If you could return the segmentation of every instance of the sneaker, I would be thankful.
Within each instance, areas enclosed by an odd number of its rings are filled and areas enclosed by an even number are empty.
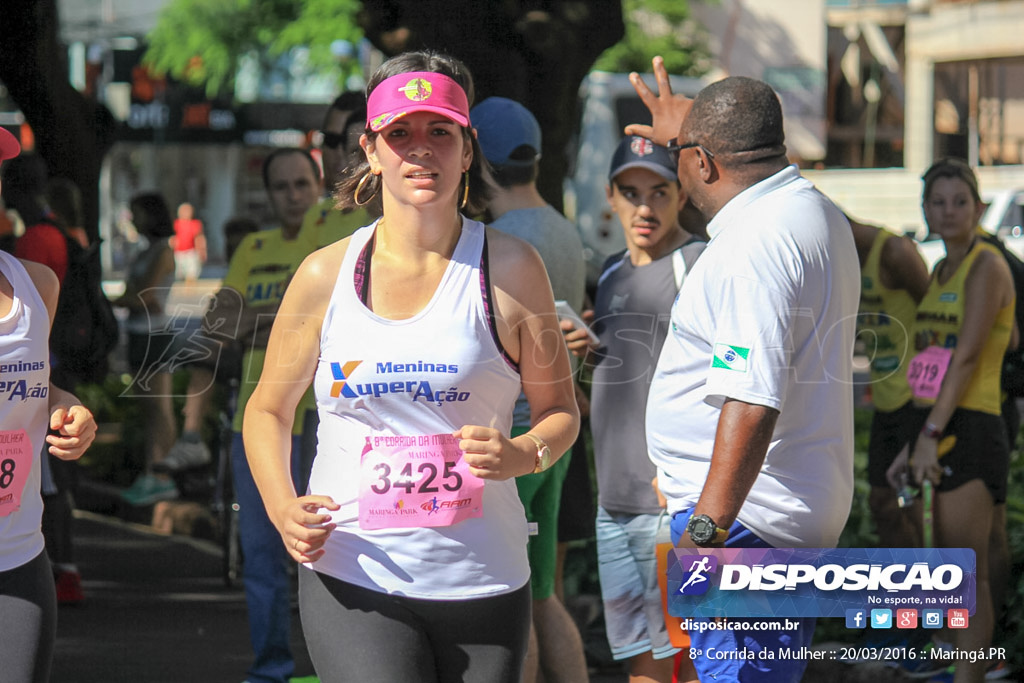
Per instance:
[[[159,462],[152,465],[152,471],[170,473],[182,471],[207,465],[211,462],[211,455],[208,447],[198,435],[186,434],[175,442],[165,458]]]
[[[61,570],[57,572],[55,579],[57,603],[62,605],[67,604],[81,604],[84,600],[84,592],[82,588],[81,577],[80,573],[75,570]]]
[[[1008,666],[1006,660],[999,660],[990,665],[985,674],[985,680],[1000,680],[1010,676],[1013,672]]]
[[[121,498],[131,505],[141,507],[151,505],[160,501],[177,499],[180,495],[174,482],[169,479],[163,479],[147,473],[139,476],[132,485],[121,493]]]

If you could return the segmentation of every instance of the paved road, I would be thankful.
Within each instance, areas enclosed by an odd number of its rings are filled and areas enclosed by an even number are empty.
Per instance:
[[[216,545],[175,536],[163,536],[109,517],[78,512],[74,523],[76,558],[82,574],[86,600],[82,605],[60,607],[52,680],[56,683],[130,683],[236,683],[243,680],[251,659],[244,596],[241,588],[227,588],[220,577],[221,560]],[[312,675],[296,611],[293,615],[293,650],[297,663],[296,675]]]
[[[240,588],[227,588],[221,577],[221,555],[218,546],[210,542],[155,533],[150,527],[125,522],[113,516],[78,511],[74,521],[76,559],[81,570],[86,599],[82,605],[60,607],[52,681],[58,683],[237,683],[243,680],[250,657],[244,595]],[[305,649],[297,608],[292,611],[292,643],[298,677],[312,676],[314,672]],[[623,673],[609,672],[591,675],[591,683],[625,683],[627,677]]]

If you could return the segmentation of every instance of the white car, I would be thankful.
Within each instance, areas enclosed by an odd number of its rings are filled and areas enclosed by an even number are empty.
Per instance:
[[[1010,251],[1014,252],[1020,258],[1024,259],[1024,189],[1002,191],[989,195],[983,195],[983,200],[988,204],[980,222],[981,227],[987,232],[998,236]],[[937,261],[945,256],[945,248],[940,238],[930,235],[918,243],[918,248],[928,267],[930,272]]]

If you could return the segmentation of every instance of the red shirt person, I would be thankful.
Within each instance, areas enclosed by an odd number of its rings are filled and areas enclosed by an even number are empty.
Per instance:
[[[207,254],[202,222],[194,217],[194,208],[190,203],[184,202],[178,208],[177,217],[174,222],[174,236],[171,241],[174,251],[177,278],[192,282],[198,279],[202,265],[206,260]]]

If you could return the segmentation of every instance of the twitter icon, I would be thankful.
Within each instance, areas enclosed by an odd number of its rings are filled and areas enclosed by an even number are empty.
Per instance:
[[[871,627],[878,629],[892,629],[892,613],[890,609],[871,609]]]

